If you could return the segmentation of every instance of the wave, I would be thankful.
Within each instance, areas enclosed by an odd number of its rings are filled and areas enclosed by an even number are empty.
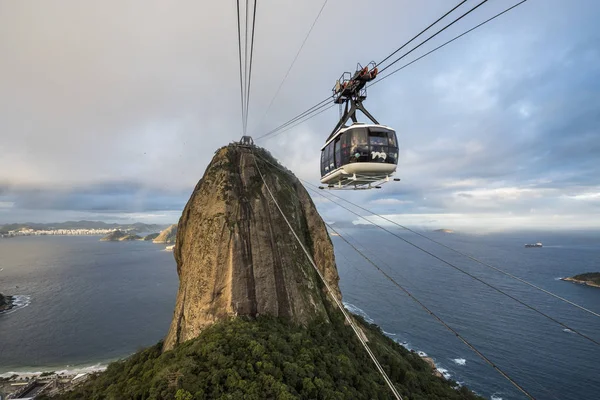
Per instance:
[[[383,333],[388,336],[395,336],[398,334],[392,333],[387,332],[383,330],[382,330]]]
[[[362,317],[368,322],[372,324],[376,322],[371,318],[368,315],[365,311],[356,306],[352,304],[347,302],[343,302],[343,304],[347,310],[354,314],[358,315]]]
[[[555,277],[554,279],[555,281],[559,281],[565,279],[565,277]]]
[[[466,365],[466,359],[461,358],[457,358],[452,360],[455,364],[462,366]]]
[[[452,375],[449,373],[447,369],[440,367],[436,366],[436,370],[442,374],[445,379],[449,380]]]
[[[417,351],[417,354],[421,357],[428,357],[427,353],[426,353],[422,351]]]
[[[497,394],[492,394],[490,398],[490,400],[503,400],[503,398],[496,395]]]
[[[7,315],[26,307],[30,305],[31,303],[31,296],[27,295],[13,295],[9,297],[13,298],[11,299],[12,305],[13,305],[11,309],[4,311],[0,312],[0,315]]]
[[[37,376],[45,372],[53,372],[59,375],[77,375],[83,373],[99,372],[103,371],[107,368],[107,364],[99,363],[94,365],[82,366],[72,366],[68,365],[60,367],[47,367],[42,370],[38,371],[10,371],[0,374],[0,378],[8,378],[14,375],[18,375],[20,377],[30,377]]]
[[[563,332],[570,333],[574,333],[571,329],[565,328],[564,327]]]

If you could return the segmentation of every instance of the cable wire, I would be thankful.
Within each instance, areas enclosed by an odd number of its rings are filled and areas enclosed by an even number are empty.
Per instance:
[[[550,291],[540,287],[528,281],[479,259],[468,254],[453,248],[428,236],[409,228],[373,211],[370,210],[332,193],[329,193],[329,195],[344,201],[358,208],[382,219],[410,232],[454,252],[488,268],[492,269],[502,274],[527,285],[531,287],[579,309],[600,318],[600,314],[584,307]]]
[[[483,22],[460,34],[456,36],[452,39],[436,47],[428,52],[424,54],[412,61],[391,72],[379,79],[368,85],[370,87],[382,81],[390,76],[411,65],[434,52],[442,48],[474,30],[484,25],[502,15],[526,2],[528,0],[523,0],[518,3],[510,7],[488,19]]]
[[[311,188],[307,188],[321,196],[362,219],[399,239],[447,265],[507,297],[527,308],[543,316],[553,322],[591,342],[600,346],[600,342],[584,334],[549,315],[517,298],[503,290],[498,288],[465,270],[425,249],[400,236],[386,228],[371,221],[370,220],[354,211],[330,198],[319,191]],[[278,168],[281,168],[265,159],[261,157],[262,160]],[[310,182],[308,186],[314,186]]]
[[[269,137],[265,139],[267,140],[271,139],[279,135],[300,125],[330,109],[336,106],[334,105],[336,104],[325,104],[318,109],[317,109],[309,116],[303,120],[299,121],[295,124],[277,132],[273,134]],[[315,112],[319,110],[321,110],[319,112]],[[325,108],[322,107],[327,107]]]
[[[386,57],[381,61],[376,64],[376,66],[378,66],[382,64],[382,63],[386,61],[409,44],[418,37],[440,21],[459,7],[467,1],[468,0],[462,0],[462,1],[435,21],[412,38]]]
[[[251,44],[250,49],[249,70],[247,86],[246,99],[246,119],[244,127],[244,134],[246,134],[247,130],[249,110],[249,104],[251,87],[252,75],[253,54],[254,44],[255,30],[256,14],[257,4],[257,0],[254,0],[254,6],[252,24]]]
[[[242,62],[241,39],[241,35],[240,4],[240,0],[237,0],[237,16],[238,42],[239,58],[240,72],[240,90],[241,102],[242,124],[242,129],[244,129],[244,119],[245,121],[244,114],[244,90],[243,77],[242,69],[243,71]]]
[[[261,178],[263,183],[275,205],[288,226],[290,230],[315,270],[326,287],[330,295],[343,314],[345,318],[352,328],[361,343],[374,363],[390,389],[397,400],[403,400],[397,390],[363,337],[361,336],[361,332],[341,302],[337,297],[327,282],[308,251],[294,230],[278,203],[266,182],[256,160],[256,156],[252,153],[255,166]]]
[[[325,222],[326,226],[330,228],[335,233],[345,242],[380,272],[397,287],[418,304],[427,312],[466,345],[482,359],[491,366],[515,387],[529,398],[534,400],[534,397],[492,361],[482,353],[459,333],[449,325],[423,303],[419,300],[409,291],[405,287],[401,285],[355,246],[350,242],[330,225]]]
[[[457,22],[487,2],[489,0],[484,0],[472,8],[438,31],[406,53],[389,64],[378,72],[381,73],[420,47]]]
[[[261,125],[271,109],[273,105],[275,100],[279,94],[292,69],[305,45],[309,37],[322,13],[328,1],[329,0],[325,0],[321,8],[313,22],[301,45],[288,69],[284,77],[275,93],[270,102],[265,112],[258,125],[259,126]]]
[[[320,107],[324,105],[325,103],[330,101],[332,99],[329,97],[320,102],[301,113],[295,117],[266,133],[258,137],[255,141],[261,140],[262,139],[286,127],[305,116],[315,111],[315,109]]]
[[[428,313],[444,326],[448,330],[451,332],[483,360],[491,366],[516,388],[531,399],[535,399],[532,395],[479,350],[459,333],[448,324],[403,286],[401,285],[360,250],[331,225],[323,221],[327,227],[373,266],[398,288],[402,290],[405,294],[419,305]],[[261,160],[287,173],[288,172],[259,155],[258,156]],[[275,200],[262,175],[259,171],[264,184],[275,201]],[[275,202],[285,220],[287,220],[276,202]],[[256,155],[253,153],[256,166]],[[293,230],[288,221],[288,227]],[[315,189],[307,188],[312,191],[315,192]],[[293,193],[297,198],[297,194]],[[298,239],[299,243],[302,244]]]

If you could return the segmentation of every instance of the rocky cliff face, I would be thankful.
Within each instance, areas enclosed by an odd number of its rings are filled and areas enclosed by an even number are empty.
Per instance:
[[[203,328],[219,320],[238,315],[254,316],[266,314],[287,318],[302,325],[316,318],[328,321],[325,302],[330,302],[324,286],[274,204],[257,171],[254,161],[255,157],[250,149],[232,146],[218,150],[188,202],[178,223],[177,244],[174,252],[180,283],[173,320],[164,344],[166,351],[177,344],[197,336]],[[258,165],[293,228],[312,255],[321,272],[340,297],[333,248],[324,224],[307,192],[293,174],[282,172],[263,161],[261,157],[277,163],[269,154],[258,148],[254,148]]]
[[[175,243],[176,239],[177,231],[177,224],[173,224],[161,232],[160,233],[153,241],[155,243],[166,243],[170,244]]]

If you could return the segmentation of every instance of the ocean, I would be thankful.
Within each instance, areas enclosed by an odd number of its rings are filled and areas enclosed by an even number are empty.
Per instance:
[[[164,250],[165,246],[144,242],[99,242],[97,237],[47,237],[23,237],[0,240],[0,293],[19,296],[20,307],[0,315],[0,374],[29,371],[92,369],[128,355],[145,346],[154,344],[166,334],[172,317],[178,282],[173,254]],[[374,227],[340,228],[340,232],[412,294],[463,336],[537,399],[596,399],[600,390],[600,347],[592,343],[396,238]],[[344,302],[348,309],[379,325],[387,335],[407,347],[432,357],[443,374],[492,400],[525,398],[499,374],[339,238],[333,236]],[[600,233],[511,233],[479,235],[430,233],[431,237],[459,250],[465,252],[595,311],[600,313],[600,289],[564,282],[558,278],[600,270]],[[600,319],[405,231],[394,230],[403,237],[600,342]],[[523,248],[524,243],[544,242],[544,248]]]

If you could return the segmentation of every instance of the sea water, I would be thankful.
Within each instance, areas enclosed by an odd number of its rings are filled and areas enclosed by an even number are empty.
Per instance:
[[[20,296],[21,306],[0,316],[0,374],[26,371],[94,369],[156,342],[166,335],[173,313],[178,283],[173,253],[163,251],[165,246],[146,242],[99,242],[97,237],[47,237],[0,239],[0,293]],[[376,229],[361,227],[339,231],[405,288],[538,399],[596,399],[600,389],[600,347],[586,340],[397,238]],[[338,237],[333,236],[344,303],[349,310],[380,326],[388,336],[408,348],[433,358],[440,372],[490,399],[518,399],[525,398],[500,375]],[[521,233],[480,235],[428,233],[433,238],[598,312],[600,308],[600,290],[563,281],[558,278],[600,270],[600,233]],[[600,340],[600,319],[407,232],[397,230],[398,235],[594,339]],[[542,241],[545,247],[525,249],[524,243]]]

